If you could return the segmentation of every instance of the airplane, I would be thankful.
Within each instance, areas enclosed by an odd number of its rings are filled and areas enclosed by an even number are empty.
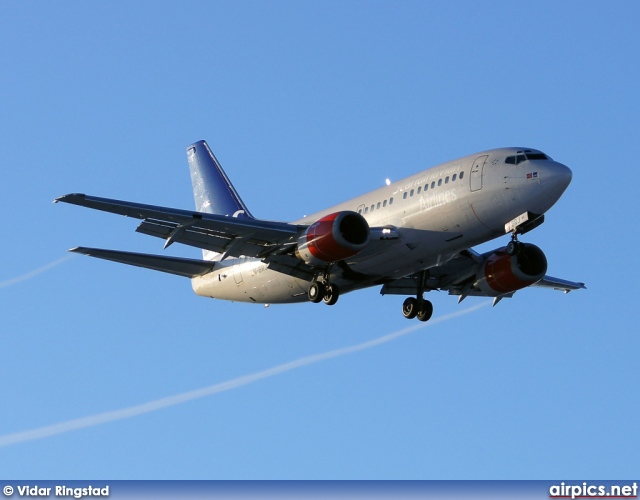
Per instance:
[[[537,149],[517,147],[499,148],[472,154],[434,167],[293,222],[270,221],[253,217],[205,140],[189,145],[187,152],[196,210],[184,210],[71,193],[53,200],[141,219],[136,231],[165,240],[164,249],[176,242],[202,249],[202,260],[83,247],[68,251],[190,278],[194,292],[201,296],[233,301],[266,304],[310,302],[334,305],[341,294],[380,285],[380,294],[408,296],[401,307],[404,318],[426,321],[432,317],[433,304],[423,296],[429,291],[442,290],[458,297],[459,302],[469,296],[494,297],[493,305],[530,285],[568,292],[586,288],[584,284],[547,276],[547,259],[541,248],[517,239],[544,222],[544,215],[558,200],[572,180],[572,170]],[[471,247],[510,233],[509,243],[481,255]]]

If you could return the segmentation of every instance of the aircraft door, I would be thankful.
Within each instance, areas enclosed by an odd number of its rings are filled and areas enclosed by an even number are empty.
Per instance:
[[[471,169],[470,180],[470,189],[473,193],[473,191],[477,191],[482,189],[484,166],[486,161],[489,155],[478,156],[474,162]]]
[[[246,260],[246,258],[242,258],[239,264],[233,266],[233,273],[235,281],[237,285],[241,285],[243,282],[242,269],[242,265]]]

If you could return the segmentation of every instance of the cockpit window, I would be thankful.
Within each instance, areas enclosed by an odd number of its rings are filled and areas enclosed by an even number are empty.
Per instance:
[[[521,154],[510,156],[505,159],[505,164],[514,164],[516,165],[527,160],[548,160],[548,157],[543,153],[534,153],[527,150],[526,154]]]
[[[521,154],[514,156],[510,156],[505,159],[505,163],[510,164],[514,164],[516,165],[522,162],[526,161],[527,158],[522,154]]]
[[[526,155],[528,160],[546,160],[549,158],[543,153],[527,153]]]

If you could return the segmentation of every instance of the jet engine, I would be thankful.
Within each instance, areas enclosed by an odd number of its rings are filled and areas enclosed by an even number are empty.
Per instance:
[[[296,256],[308,264],[315,265],[323,265],[348,258],[358,253],[365,248],[369,240],[370,228],[363,216],[353,211],[341,211],[324,216],[308,227],[304,234],[300,237],[296,251]]]
[[[511,256],[505,247],[498,249],[488,256],[478,272],[474,286],[489,296],[498,296],[516,291],[531,285],[543,278],[547,270],[547,259],[542,250],[533,244],[523,243],[517,243]]]

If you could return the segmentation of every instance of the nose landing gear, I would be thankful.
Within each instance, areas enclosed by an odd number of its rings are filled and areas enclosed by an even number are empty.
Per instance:
[[[514,256],[519,254],[522,248],[522,243],[519,242],[517,238],[517,232],[514,231],[512,234],[512,238],[510,242],[508,243],[506,248],[509,255]]]

